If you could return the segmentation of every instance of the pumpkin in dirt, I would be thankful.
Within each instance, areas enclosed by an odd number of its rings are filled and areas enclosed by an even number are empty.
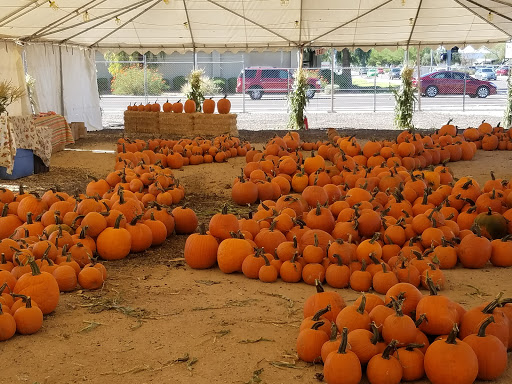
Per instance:
[[[230,238],[222,241],[219,245],[217,252],[217,262],[221,271],[225,273],[242,272],[242,265],[245,258],[253,253],[253,247],[248,241],[242,238]]]
[[[324,331],[319,329],[324,323],[322,320],[313,324],[311,328],[305,329],[300,332],[297,339],[297,344],[296,348],[299,359],[300,359],[306,362],[313,362],[317,359],[321,357],[321,349],[324,343],[328,341],[329,337]]]
[[[97,245],[97,251],[101,258],[105,260],[116,260],[124,258],[130,253],[131,243],[131,234],[124,228],[119,227],[123,215],[119,215],[113,227],[106,228],[98,237],[96,241]]]
[[[445,340],[441,339],[434,342],[430,345],[426,352],[424,360],[424,365],[426,374],[429,380],[434,384],[456,383],[461,384],[472,384],[478,376],[478,361],[477,356],[470,345],[462,341],[457,341],[456,339],[458,328],[455,323],[449,335]]]
[[[494,212],[489,207],[487,212],[478,213],[473,223],[479,227],[482,235],[490,239],[499,239],[507,235],[508,231],[508,224],[506,219],[500,213]]]
[[[219,245],[215,237],[207,233],[204,224],[199,226],[199,233],[196,233],[189,236],[186,241],[184,251],[184,257],[186,262],[191,268],[198,269],[204,269],[212,267],[217,262],[217,252]]]
[[[16,283],[13,290],[14,293],[29,296],[38,303],[39,307],[44,314],[48,314],[54,311],[58,304],[60,295],[59,285],[51,273],[41,272],[38,266],[32,258],[29,262],[31,273],[27,273],[21,276]]]
[[[25,305],[19,308],[15,311],[13,316],[16,323],[16,328],[17,332],[24,335],[33,334],[37,332],[42,327],[43,321],[43,314],[41,310],[38,306],[33,306],[31,296],[25,298]]]
[[[309,297],[306,301],[304,305],[304,309],[303,314],[305,318],[312,316],[319,310],[326,307],[327,305],[331,305],[331,311],[325,314],[326,318],[331,321],[335,321],[338,315],[342,309],[346,307],[345,301],[339,293],[332,291],[325,291],[320,281],[317,280],[315,283],[316,289],[316,293]]]
[[[337,351],[331,352],[327,357],[324,363],[324,379],[329,384],[356,384],[360,382],[362,377],[362,373],[361,364],[356,354],[347,348],[348,340],[348,329],[344,327],[341,337],[341,342]]]

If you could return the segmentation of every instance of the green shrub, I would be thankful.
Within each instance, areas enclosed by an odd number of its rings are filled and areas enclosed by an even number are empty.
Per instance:
[[[214,83],[221,93],[225,93],[226,91],[226,79],[219,77],[214,77],[213,80]]]
[[[237,79],[236,77],[232,77],[232,78],[227,79],[226,88],[226,93],[236,93]]]
[[[136,66],[132,66],[121,70],[112,80],[112,93],[118,95],[144,95],[144,70]],[[153,95],[157,96],[162,94],[168,88],[163,78],[161,73],[154,69],[147,69],[147,91],[148,95]]]
[[[99,78],[97,79],[98,91],[100,95],[111,94],[111,83],[109,79],[107,78]]]
[[[172,90],[175,91],[180,91],[183,86],[187,83],[187,80],[185,76],[181,76],[181,75],[173,78],[172,83],[173,85]]]
[[[351,75],[347,74],[336,74],[335,72],[334,77],[334,84],[339,86],[341,88],[339,89],[344,89],[351,88],[352,86],[352,80]]]
[[[329,69],[325,69],[325,68],[320,70],[320,75],[322,79],[326,81],[326,84],[330,84],[331,82],[331,70]]]

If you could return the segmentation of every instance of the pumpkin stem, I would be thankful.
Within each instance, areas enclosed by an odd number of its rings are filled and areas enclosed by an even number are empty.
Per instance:
[[[485,337],[486,335],[486,329],[491,323],[495,322],[495,320],[493,316],[491,315],[482,323],[477,334],[478,337]]]
[[[329,304],[324,308],[323,308],[316,312],[312,318],[312,320],[316,322],[319,321],[320,317],[327,313],[327,312],[331,311],[331,305]]]
[[[457,323],[455,323],[454,322],[453,327],[446,341],[447,344],[457,344],[456,339],[457,335],[459,331]]]
[[[331,328],[330,341],[332,342],[336,341],[338,333],[338,329],[334,320],[331,324]]]
[[[339,347],[337,353],[342,354],[346,354],[346,350],[348,342],[348,328],[346,327],[344,327],[342,331],[341,338],[341,342]]]
[[[221,211],[222,215],[224,215],[228,214],[228,208],[227,204],[224,204]]]
[[[405,348],[407,351],[411,351],[415,348],[422,348],[426,345],[424,344],[412,343],[407,345],[406,344]]]
[[[293,239],[293,248],[295,248],[295,250],[298,246],[297,238],[294,234]]]
[[[315,285],[317,293],[321,293],[325,292],[325,291],[320,280],[319,279],[315,279]]]
[[[5,204],[3,207],[1,217],[6,217],[8,213],[8,204]]]
[[[333,257],[337,260],[337,264],[338,266],[342,266],[343,264],[342,260],[339,254],[334,254]]]
[[[201,223],[199,226],[199,234],[202,235],[206,235],[206,228],[204,223]],[[152,220],[154,217],[152,212],[152,214]]]
[[[266,266],[270,266],[271,265],[268,259],[264,253],[260,253],[262,254],[260,256],[264,259],[265,263]]]
[[[366,296],[363,292],[361,302],[357,310],[358,313],[363,314],[365,312],[366,300]]]
[[[32,276],[40,275],[41,273],[41,272],[38,265],[35,262],[34,258],[30,257],[28,260],[28,262],[31,268]]]
[[[434,296],[437,295],[437,290],[435,286],[431,277],[430,277],[427,272],[426,282],[429,290],[430,296]]]
[[[376,243],[374,242],[378,240],[380,236],[380,232],[376,232],[372,238],[369,242],[372,244]]]
[[[371,261],[375,264],[380,264],[380,262],[376,257],[374,252],[373,252],[368,255]]]
[[[119,229],[121,221],[124,216],[121,213],[117,218],[114,224],[114,229]]]
[[[492,313],[497,306],[499,305],[501,299],[504,294],[504,292],[500,292],[496,297],[496,298],[489,303],[482,311],[482,313],[487,314]]]
[[[388,360],[390,359],[391,353],[391,352],[395,350],[398,343],[398,341],[396,340],[392,340],[386,347],[382,354],[382,358]]]
[[[319,330],[317,329],[325,324],[325,322],[323,321],[317,321],[319,322],[315,322],[312,326],[311,329],[315,330]]]
[[[374,345],[375,345],[379,342],[380,338],[380,335],[379,330],[375,322],[373,320],[370,325],[371,329],[371,331],[373,335],[371,339],[371,343]]]
[[[391,300],[392,300],[393,307],[396,313],[396,316],[399,317],[403,317],[404,315],[402,309],[402,303],[394,298],[392,296]]]
[[[6,282],[4,282],[0,287],[0,297],[3,294],[4,290],[8,287]],[[1,304],[0,306],[1,308]]]

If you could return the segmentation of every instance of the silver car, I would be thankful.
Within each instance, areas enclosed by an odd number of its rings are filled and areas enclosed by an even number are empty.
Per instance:
[[[481,68],[477,70],[474,76],[478,79],[487,81],[492,80],[496,80],[496,75],[495,71],[491,68]]]

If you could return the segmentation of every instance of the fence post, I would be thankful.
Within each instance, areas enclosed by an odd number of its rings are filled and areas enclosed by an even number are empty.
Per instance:
[[[331,57],[331,83],[330,81],[331,88],[330,86],[331,92],[331,108],[330,112],[333,113],[334,111],[334,68],[335,54],[335,50],[336,49],[332,48]]]
[[[148,102],[147,83],[147,61],[146,54],[143,54],[143,61],[144,79],[144,90],[145,104],[149,103]]]
[[[290,68],[288,68],[286,69],[287,73],[287,92],[286,97],[287,101],[286,105],[287,111],[285,112],[289,113],[290,109],[289,96],[290,98]]]
[[[464,79],[463,96],[463,100],[462,107],[464,113],[465,111],[465,101],[466,93],[467,77],[468,76],[465,72],[464,74]]]
[[[245,103],[245,99],[246,93],[245,89],[246,85],[245,84],[245,56],[246,55],[242,54],[242,112],[244,113],[246,112]]]
[[[418,87],[418,111],[421,111],[421,64],[420,49],[420,45],[418,45],[417,56],[417,69],[418,73],[417,77],[418,79],[417,83]]]
[[[377,91],[376,81],[378,74],[378,68],[376,68],[376,72],[374,78],[374,93],[373,108],[373,112],[376,112],[376,96],[377,94],[376,89]]]

